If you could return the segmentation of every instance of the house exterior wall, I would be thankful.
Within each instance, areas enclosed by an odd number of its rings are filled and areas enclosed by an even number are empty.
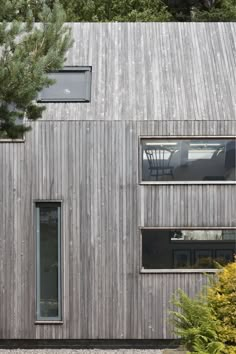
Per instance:
[[[26,134],[25,143],[0,143],[0,339],[40,339],[159,339],[174,338],[173,330],[168,318],[169,300],[179,287],[191,295],[196,294],[207,281],[203,273],[190,273],[146,274],[140,273],[141,266],[140,251],[140,227],[236,227],[236,184],[182,185],[139,185],[139,136],[236,136],[235,109],[235,75],[235,23],[196,24],[192,23],[148,24],[73,24],[75,42],[66,64],[92,66],[92,88],[91,103],[48,103],[42,120],[32,123],[32,131]],[[34,202],[40,200],[62,200],[62,264],[63,324],[35,324],[35,258],[35,215]]]

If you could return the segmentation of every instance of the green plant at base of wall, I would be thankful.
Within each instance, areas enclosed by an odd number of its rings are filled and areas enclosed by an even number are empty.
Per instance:
[[[230,263],[219,271],[214,281],[212,281],[205,295],[200,295],[193,299],[187,296],[183,291],[179,290],[173,300],[173,304],[180,310],[171,312],[175,328],[176,334],[181,337],[183,342],[190,353],[209,354],[236,354],[236,263]]]
[[[191,353],[202,353],[216,354],[221,353],[225,346],[220,341],[217,334],[217,328],[219,324],[204,298],[205,297],[200,296],[194,299],[192,299],[186,295],[183,291],[179,290],[177,295],[173,301],[174,305],[177,306],[180,312],[172,312],[174,324],[176,329],[176,334],[181,337],[183,342]]]
[[[207,296],[207,300],[214,314],[219,322],[219,326],[217,327],[218,335],[221,341],[228,344],[226,347],[225,353],[230,354],[236,354],[236,263],[231,263],[225,266],[221,272],[219,272],[216,280],[208,290]]]

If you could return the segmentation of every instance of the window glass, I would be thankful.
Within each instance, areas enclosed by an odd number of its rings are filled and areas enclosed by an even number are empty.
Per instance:
[[[197,181],[236,181],[236,172],[235,166],[236,160],[235,150],[236,150],[235,138],[229,139],[220,139],[142,139],[142,181],[188,181],[192,182]]]
[[[236,230],[184,230],[178,229],[174,230],[154,229],[142,229],[142,267],[145,269],[192,269],[217,268],[219,264],[224,265],[229,262],[233,261],[236,250]]]
[[[38,203],[36,208],[37,210],[37,319],[61,319],[60,288],[60,204],[50,203]]]
[[[91,89],[91,67],[79,67],[74,68],[72,67],[70,68],[65,68],[57,72],[49,73],[48,76],[52,79],[56,81],[54,84],[42,90],[39,96],[38,101],[49,102],[56,102],[60,101],[65,102],[86,102],[90,101]]]

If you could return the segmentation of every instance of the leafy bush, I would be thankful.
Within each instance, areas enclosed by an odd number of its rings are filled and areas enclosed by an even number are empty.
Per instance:
[[[216,280],[208,290],[207,298],[209,306],[219,322],[217,329],[218,334],[221,341],[227,344],[227,347],[225,352],[230,354],[232,353],[236,354],[236,263],[231,263],[223,268],[223,271],[219,272]]]
[[[221,353],[224,348],[224,344],[219,339],[217,331],[219,324],[214,314],[204,298],[200,296],[194,299],[189,298],[183,291],[179,290],[178,295],[173,302],[181,311],[179,312],[172,312],[176,330],[176,334],[180,336],[187,349],[194,353],[207,353],[216,354]]]
[[[180,311],[172,311],[173,319],[177,335],[181,337],[183,342],[191,353],[208,354],[236,354],[236,263],[230,263],[217,273],[216,277],[207,290],[205,295],[200,295],[193,299],[187,296],[183,291],[179,290],[173,301]]]

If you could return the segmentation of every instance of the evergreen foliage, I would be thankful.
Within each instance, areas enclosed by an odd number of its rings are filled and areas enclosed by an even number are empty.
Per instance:
[[[26,7],[26,1],[10,0],[4,1],[0,0],[1,10],[0,37],[0,83],[0,137],[16,138],[31,128],[21,124],[17,124],[17,121],[25,116],[29,119],[35,120],[41,117],[44,107],[36,105],[35,100],[39,92],[44,88],[48,86],[54,82],[48,78],[47,73],[62,67],[65,59],[65,54],[72,43],[69,28],[64,26],[65,14],[59,2],[55,2],[52,10],[45,4],[42,5],[41,11],[37,13],[37,17],[41,24],[35,24],[35,18],[30,6]]]
[[[193,299],[189,298],[185,293],[180,290],[172,302],[178,307],[179,311],[172,312],[173,319],[177,334],[181,337],[186,347],[191,353],[208,354],[236,354],[236,263],[231,263],[226,266],[216,275],[216,279],[210,285],[205,295],[201,295]]]
[[[205,6],[201,4],[195,7],[193,7],[192,12],[192,20],[194,21],[207,22],[229,22],[236,21],[236,0],[216,0],[212,5],[207,7],[205,4]]]
[[[133,22],[139,21],[144,22],[158,22],[179,21],[183,22],[206,21],[211,21],[215,22],[220,21],[236,21],[236,0],[126,0],[60,0],[66,12],[66,21],[71,22],[97,22],[118,21],[122,22],[126,21]],[[40,21],[40,15],[42,7],[46,3],[48,7],[52,9],[56,0],[8,0],[6,4],[1,0],[0,3],[5,5],[0,15],[0,20],[12,21],[17,16],[18,20],[22,20],[27,19],[28,9],[30,9],[36,21]]]
[[[168,9],[171,13],[175,21],[186,22],[231,22],[236,21],[236,0],[178,0],[172,3],[172,0],[166,0],[169,4]]]
[[[67,21],[72,22],[81,22],[85,21],[90,22],[122,21],[137,22],[135,21],[147,22],[158,21],[156,22],[179,21],[236,21],[236,0],[151,0],[79,0],[61,0],[67,15]]]
[[[123,21],[134,22],[138,21],[145,22],[156,21],[163,22],[172,20],[172,16],[164,2],[160,0],[80,0],[82,1],[73,0],[69,1],[65,0],[61,0],[67,14],[67,21],[81,22],[86,21],[101,22],[114,21],[125,22]]]

